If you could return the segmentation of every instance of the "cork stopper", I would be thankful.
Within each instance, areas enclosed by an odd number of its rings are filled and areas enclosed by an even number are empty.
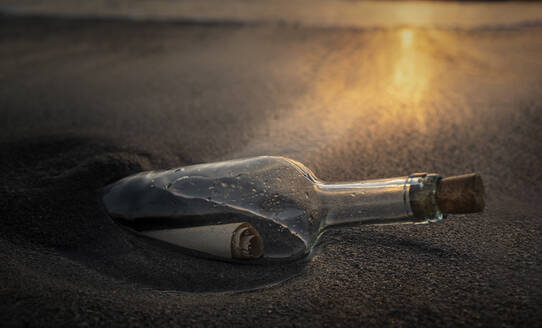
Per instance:
[[[476,173],[470,173],[441,179],[437,185],[436,196],[437,205],[442,213],[459,214],[474,213],[483,211],[485,203],[484,200],[484,189],[482,180],[480,175]]]

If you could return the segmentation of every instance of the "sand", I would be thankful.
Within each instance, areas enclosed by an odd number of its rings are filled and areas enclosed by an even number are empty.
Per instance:
[[[534,27],[471,30],[306,28],[280,25],[136,23],[99,20],[33,19],[2,17],[0,24],[0,181],[0,321],[3,326],[114,326],[402,326],[536,326],[542,323],[541,217],[542,155],[542,27]],[[289,156],[304,163],[327,182],[398,176],[423,171],[452,175],[476,171],[484,177],[488,206],[483,214],[450,216],[446,221],[428,226],[364,226],[336,229],[325,234],[315,256],[304,261],[270,266],[237,265],[191,257],[138,237],[116,226],[104,212],[99,198],[103,186],[137,171],[267,154]]]

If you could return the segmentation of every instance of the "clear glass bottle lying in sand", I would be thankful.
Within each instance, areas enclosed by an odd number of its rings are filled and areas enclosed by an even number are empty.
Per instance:
[[[254,261],[276,261],[297,259],[308,254],[324,231],[335,226],[359,224],[385,224],[426,223],[440,221],[449,213],[468,213],[482,211],[484,206],[482,181],[478,174],[470,174],[443,179],[437,174],[420,173],[403,177],[344,183],[327,183],[320,180],[304,165],[288,158],[264,156],[246,159],[196,165],[167,170],[143,172],[123,179],[107,187],[103,199],[106,209],[116,222],[142,235],[182,247],[203,255],[224,259]]]

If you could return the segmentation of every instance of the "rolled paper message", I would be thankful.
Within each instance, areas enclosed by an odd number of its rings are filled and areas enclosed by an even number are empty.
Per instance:
[[[260,258],[263,252],[263,243],[260,234],[248,223],[242,221],[237,223],[205,226],[175,229],[155,230],[140,232],[145,236],[185,248],[228,259],[233,259],[246,260]]]

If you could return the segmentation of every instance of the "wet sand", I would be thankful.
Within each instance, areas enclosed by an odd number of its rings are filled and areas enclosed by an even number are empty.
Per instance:
[[[496,325],[536,326],[542,322],[541,220],[542,152],[542,27],[466,30],[305,28],[292,26],[228,24],[136,23],[92,20],[31,19],[3,17],[0,21],[0,145],[1,155],[0,318],[3,325],[109,325],[174,326],[182,325],[345,326]],[[307,261],[269,266],[237,265],[189,257],[173,249],[136,237],[114,225],[104,212],[99,199],[102,186],[137,171],[267,154],[288,156],[307,164],[322,180],[339,181],[398,176],[424,170],[449,175],[477,171],[485,178],[488,208],[482,215],[451,215],[446,221],[428,226],[365,226],[332,230],[323,237],[318,254]]]

